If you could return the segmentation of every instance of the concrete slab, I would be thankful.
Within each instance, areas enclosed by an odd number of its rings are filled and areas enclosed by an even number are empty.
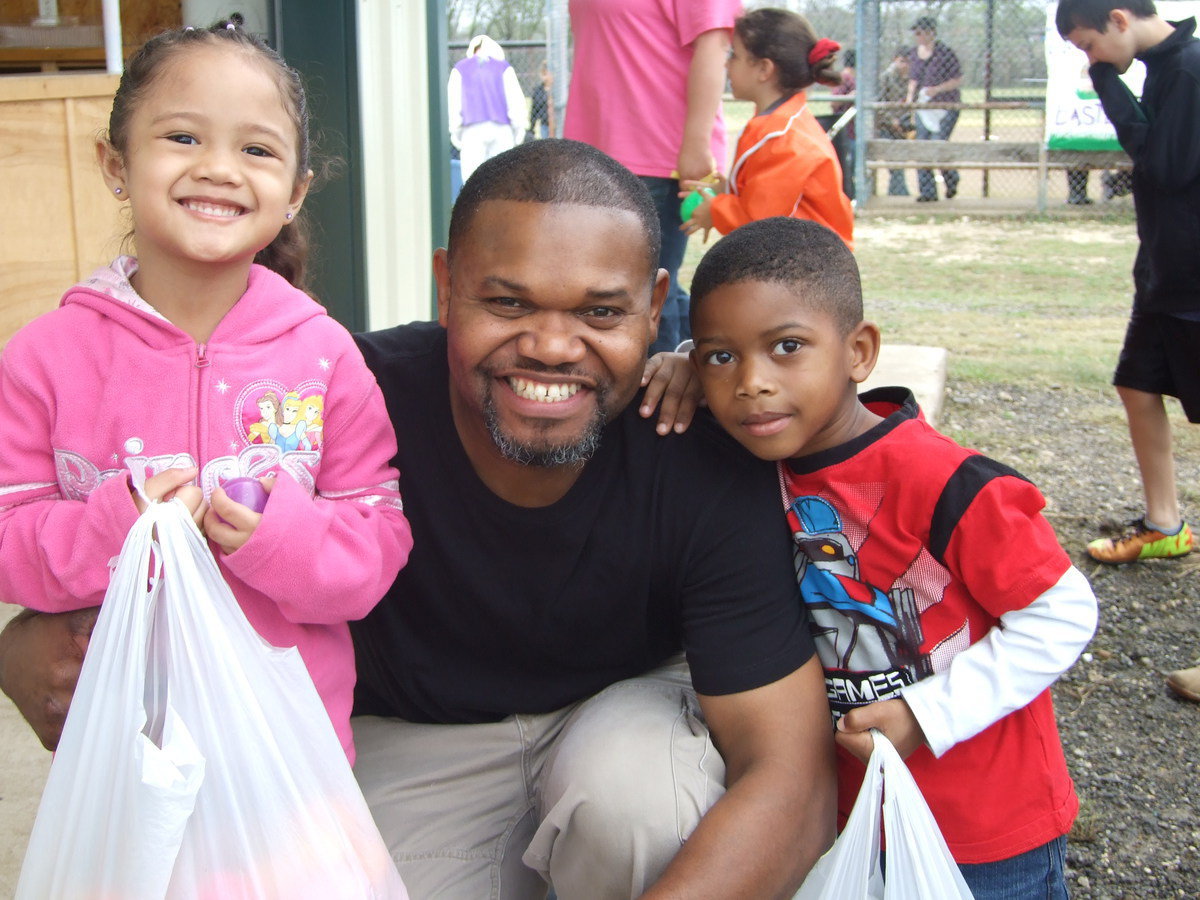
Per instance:
[[[890,345],[885,342],[881,348],[879,359],[872,374],[860,387],[860,393],[873,388],[888,386],[903,386],[912,390],[927,420],[936,428],[940,415],[944,397],[948,354],[944,348],[928,346],[895,344]]]

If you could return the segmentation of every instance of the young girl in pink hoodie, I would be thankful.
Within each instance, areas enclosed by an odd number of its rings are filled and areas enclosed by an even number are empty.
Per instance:
[[[314,173],[310,169],[307,106],[299,76],[262,42],[232,25],[170,32],[150,40],[129,62],[114,99],[107,138],[96,145],[103,178],[116,200],[129,203],[137,258],[124,256],[66,292],[58,309],[35,320],[13,337],[0,357],[0,597],[39,611],[61,612],[99,605],[109,581],[109,567],[144,503],[131,485],[136,472],[149,499],[182,498],[208,537],[219,565],[253,626],[272,645],[298,647],[351,762],[354,754],[349,721],[356,670],[346,621],[362,617],[378,602],[406,561],[412,542],[391,460],[397,446],[380,391],[349,334],[302,290],[306,244],[298,215]],[[262,514],[229,498],[220,484],[238,475],[259,478],[270,493]],[[300,411],[318,405],[324,422],[318,430]]]

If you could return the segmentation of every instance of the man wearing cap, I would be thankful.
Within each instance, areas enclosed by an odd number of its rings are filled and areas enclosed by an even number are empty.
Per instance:
[[[957,56],[947,45],[937,40],[936,20],[928,15],[917,18],[911,27],[916,44],[909,57],[909,79],[906,101],[922,103],[957,103],[961,101],[962,70]],[[959,109],[919,108],[915,114],[917,140],[948,140],[959,116]],[[932,169],[919,169],[918,174],[919,195],[916,202],[932,202],[938,200],[937,187]],[[946,199],[953,198],[957,192],[959,174],[957,170],[942,170]]]

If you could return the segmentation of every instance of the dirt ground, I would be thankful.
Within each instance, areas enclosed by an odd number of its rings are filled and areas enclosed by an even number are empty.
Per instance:
[[[940,424],[949,433],[968,428],[985,443],[976,447],[1016,468],[1040,486],[1048,501],[1047,513],[1063,545],[1094,586],[1101,610],[1097,635],[1080,661],[1053,689],[1062,739],[1083,808],[1069,841],[1068,864],[1073,897],[1082,900],[1134,900],[1200,897],[1200,767],[1197,763],[1197,733],[1200,728],[1200,705],[1176,698],[1162,682],[1165,672],[1200,662],[1200,555],[1115,567],[1092,564],[1082,549],[1090,538],[1119,531],[1121,525],[1141,514],[1139,482],[1124,430],[1083,411],[1093,409],[1097,397],[1062,388],[964,387],[950,382]],[[1200,512],[1200,458],[1180,459],[1178,474],[1185,514],[1195,522]]]

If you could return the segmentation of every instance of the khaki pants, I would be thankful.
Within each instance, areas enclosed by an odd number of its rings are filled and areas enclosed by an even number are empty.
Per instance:
[[[655,881],[708,809],[723,793],[725,767],[702,721],[686,665],[680,659],[646,675],[615,684],[593,697],[553,713],[511,716],[500,722],[470,725],[429,725],[376,717],[353,719],[357,753],[356,776],[413,900],[532,900],[545,897],[550,883],[561,900],[604,900],[636,897]]]

